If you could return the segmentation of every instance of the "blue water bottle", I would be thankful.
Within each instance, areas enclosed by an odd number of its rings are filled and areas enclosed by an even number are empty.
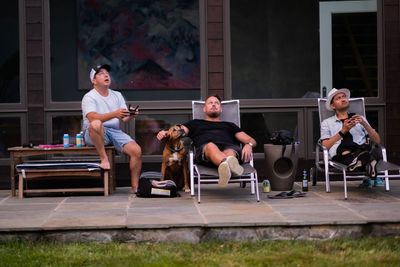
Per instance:
[[[68,148],[69,146],[69,136],[68,134],[64,134],[63,137],[63,144],[64,148]]]

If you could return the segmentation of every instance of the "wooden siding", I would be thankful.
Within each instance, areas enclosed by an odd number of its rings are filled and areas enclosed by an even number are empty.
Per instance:
[[[208,86],[207,90],[208,94],[217,94],[224,98],[224,39],[223,24],[224,20],[223,15],[223,0],[209,0],[207,3],[207,15],[206,21],[207,25],[206,38],[207,42],[208,74]]]
[[[37,144],[45,142],[45,137],[46,131],[44,107],[45,103],[44,92],[45,92],[44,83],[44,52],[43,11],[43,1],[33,0],[27,0],[25,8],[26,24],[26,53],[27,75],[27,99],[28,123],[27,127],[28,131],[29,142]]]

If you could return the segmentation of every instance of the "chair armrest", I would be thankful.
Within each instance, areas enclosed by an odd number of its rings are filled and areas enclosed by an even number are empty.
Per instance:
[[[374,143],[373,145],[374,145],[380,149],[382,155],[382,159],[383,161],[387,161],[387,156],[386,147],[382,146],[384,145]]]
[[[321,151],[325,150],[329,150],[322,144],[321,140],[318,140],[317,145],[316,143],[317,149],[318,147]]]
[[[324,153],[323,154],[323,158],[329,159],[328,149],[323,145],[322,144],[321,140],[318,140],[317,144],[316,142],[315,157],[315,165],[317,166],[321,163],[320,156],[320,152]]]

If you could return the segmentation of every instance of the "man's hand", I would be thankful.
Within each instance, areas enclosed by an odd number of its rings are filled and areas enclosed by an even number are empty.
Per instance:
[[[354,125],[358,123],[359,123],[363,126],[365,127],[366,123],[363,119],[362,116],[358,115],[355,115],[353,116],[349,119],[355,123]]]
[[[164,130],[160,130],[157,135],[157,139],[160,141],[168,136],[168,131]]]
[[[252,151],[252,147],[248,144],[247,144],[243,146],[241,156],[242,161],[246,163],[250,161],[251,160],[253,155]]]
[[[345,120],[344,119],[343,126],[341,132],[345,133],[349,132],[351,128],[353,128],[356,124],[360,123],[364,126],[365,123],[360,115],[355,115],[351,117]]]
[[[127,109],[121,108],[116,110],[113,113],[114,117],[122,120],[123,118],[128,117],[129,117],[129,111]]]

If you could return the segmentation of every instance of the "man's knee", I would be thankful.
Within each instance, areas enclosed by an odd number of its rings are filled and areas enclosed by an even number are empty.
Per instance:
[[[222,152],[226,155],[229,156],[233,156],[237,157],[238,156],[238,152],[234,149],[230,148],[226,149]]]
[[[203,147],[203,153],[206,153],[211,152],[216,149],[218,149],[218,148],[214,143],[210,142],[206,144]]]
[[[124,146],[123,151],[125,153],[131,157],[141,158],[140,157],[142,156],[142,152],[141,148],[136,142],[132,141],[131,141]]]
[[[91,132],[96,131],[94,132],[98,132],[102,129],[103,123],[99,120],[92,120],[94,121],[90,122],[89,127],[89,131]]]

